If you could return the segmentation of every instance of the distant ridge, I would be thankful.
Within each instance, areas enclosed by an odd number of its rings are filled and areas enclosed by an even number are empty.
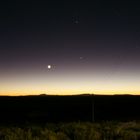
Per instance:
[[[114,96],[134,96],[136,95],[130,94],[114,94]]]
[[[40,96],[47,96],[47,94],[43,93],[43,94],[38,95]]]
[[[53,97],[57,96],[61,96],[59,97],[63,96],[61,97],[65,96],[69,97],[70,96],[140,96],[140,95],[126,94],[110,94],[112,95],[106,94],[92,94],[88,93],[78,94],[74,94],[64,95],[58,94],[60,95],[56,94],[58,95],[52,94],[47,94],[43,93],[43,94],[34,95],[28,94],[30,95],[18,95],[14,96],[10,95],[0,95],[0,97],[31,97],[29,96],[34,97],[32,96],[36,97],[39,96],[37,97],[42,96],[42,97],[45,96],[43,97],[49,96],[53,96],[51,97],[55,96]]]

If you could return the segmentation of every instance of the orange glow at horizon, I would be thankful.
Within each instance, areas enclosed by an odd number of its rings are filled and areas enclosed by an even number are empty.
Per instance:
[[[135,95],[140,95],[140,91],[135,91],[137,90],[132,91],[122,90],[114,91],[116,90],[91,90],[93,91],[89,90],[90,91],[86,90],[57,90],[59,91],[51,90],[46,91],[44,90],[13,90],[9,91],[3,90],[1,91],[0,92],[0,96],[6,96],[4,95],[13,96],[17,96],[32,95],[38,95],[42,94],[51,95],[73,95],[88,94],[104,95],[114,95],[118,94],[118,95],[122,94],[122,95],[126,94]]]
[[[57,73],[57,75],[54,74],[49,72],[44,75],[31,74],[27,75],[12,75],[0,80],[0,95],[9,95],[13,96],[20,95],[37,95],[41,94],[56,95],[64,95],[85,94],[104,94],[108,95],[119,94],[125,94],[140,95],[140,87],[139,82],[140,84],[140,79],[138,75],[134,75],[127,73],[109,75],[108,73],[103,74],[99,73],[91,73],[89,72],[85,74],[79,73],[74,74],[72,73]]]
[[[22,95],[20,96],[29,95],[38,95],[42,94],[51,95],[72,95],[87,94],[105,95],[113,95],[120,94],[118,95],[123,94],[121,95],[125,94],[136,95],[140,95],[140,91],[138,90],[79,90],[81,89],[77,90],[74,90],[70,89],[70,90],[54,89],[45,90],[41,90],[37,89],[39,90],[27,89],[26,90],[20,89],[15,90],[17,89],[13,90],[0,90],[0,95],[2,96],[6,95],[11,96],[18,96]]]

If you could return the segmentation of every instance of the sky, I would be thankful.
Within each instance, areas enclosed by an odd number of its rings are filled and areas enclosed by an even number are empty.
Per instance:
[[[0,5],[0,95],[23,95],[44,94],[63,95],[88,93],[93,94],[140,94],[140,7],[140,2],[133,0],[117,0],[111,1],[97,0],[93,1],[55,0],[46,1],[40,0],[34,0],[30,1],[3,1]]]

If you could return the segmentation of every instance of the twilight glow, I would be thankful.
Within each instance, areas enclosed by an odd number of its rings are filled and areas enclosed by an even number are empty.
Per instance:
[[[37,73],[19,74],[13,74],[6,77],[3,77],[0,82],[1,87],[0,90],[0,94],[3,95],[19,95],[38,94],[42,94],[42,93],[59,95],[76,94],[88,93],[101,94],[139,94],[140,92],[140,88],[139,84],[140,82],[140,78],[138,77],[138,73],[128,73],[124,72],[120,73],[114,72],[111,73],[103,71],[104,72],[96,72],[88,70],[85,72],[74,72],[74,68],[69,72],[64,72],[56,69],[53,71],[47,70],[43,72]]]
[[[66,3],[58,1],[52,2],[43,1],[43,2],[35,0],[33,3],[24,4],[12,5],[12,9],[5,4],[1,8],[3,16],[1,16],[0,31],[0,95],[22,95],[45,94],[65,95],[74,94],[83,94],[87,93],[92,94],[140,94],[140,37],[140,9],[138,4],[133,4],[128,1],[127,3],[122,1],[116,3],[112,1],[107,2],[102,0],[98,2],[79,2],[71,1],[70,3],[66,2]],[[7,11],[4,14],[3,11]]]

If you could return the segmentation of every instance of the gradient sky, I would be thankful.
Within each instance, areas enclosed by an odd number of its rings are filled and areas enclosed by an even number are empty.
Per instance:
[[[84,93],[107,94],[140,94],[140,7],[140,2],[133,0],[107,1],[103,0],[89,1],[67,1],[51,0],[49,1],[34,0],[30,1],[21,1],[13,2],[15,1],[4,2],[0,4],[0,95],[17,95],[40,94],[44,93],[49,94],[80,94]],[[49,64],[53,67],[50,69],[46,68]]]

